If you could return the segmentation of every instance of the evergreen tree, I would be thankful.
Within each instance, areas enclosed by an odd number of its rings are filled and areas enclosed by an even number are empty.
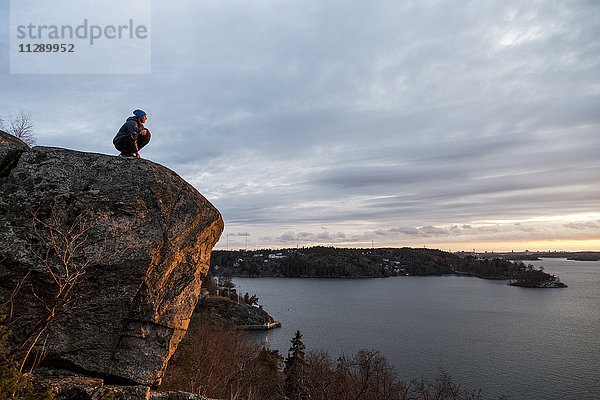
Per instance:
[[[248,304],[253,305],[255,304],[258,305],[259,298],[255,295],[252,295],[249,299],[249,300]]]
[[[287,395],[292,399],[303,399],[308,398],[304,381],[306,376],[307,364],[305,358],[305,351],[306,347],[302,340],[302,335],[298,329],[291,341],[291,346],[288,352],[288,356],[285,360],[284,372],[285,376],[285,390]]]

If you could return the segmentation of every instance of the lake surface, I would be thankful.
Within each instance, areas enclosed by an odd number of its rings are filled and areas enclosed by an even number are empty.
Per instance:
[[[333,359],[343,353],[350,355],[363,348],[379,350],[405,380],[422,376],[434,378],[442,368],[458,383],[471,390],[482,389],[483,399],[493,399],[503,395],[510,399],[600,399],[600,262],[580,262],[561,259],[546,259],[531,263],[559,276],[569,287],[565,289],[533,289],[506,286],[506,281],[495,281],[466,277],[400,277],[372,279],[233,278],[241,293],[257,294],[261,305],[278,321],[282,322],[283,328],[252,334],[286,356],[295,330],[300,330],[308,350],[325,349]]]

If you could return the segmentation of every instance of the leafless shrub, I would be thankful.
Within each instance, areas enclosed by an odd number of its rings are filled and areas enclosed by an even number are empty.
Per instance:
[[[431,399],[448,400],[481,400],[481,391],[471,391],[464,389],[458,384],[454,383],[448,373],[441,371],[438,376],[433,382],[424,378],[416,379],[412,381],[412,387],[410,391],[410,395],[406,399],[413,400],[427,400]]]
[[[307,371],[307,375],[305,381],[307,385],[306,391],[308,392],[311,398],[327,400],[336,399],[340,398],[338,376],[335,372],[335,365],[325,350],[319,350],[317,351],[309,351],[306,356],[306,361],[308,366]]]
[[[28,145],[33,146],[36,142],[37,138],[34,129],[31,113],[22,111],[15,115],[9,115],[6,120],[0,118],[0,128],[6,129],[7,132],[20,139]]]
[[[403,384],[398,378],[393,368],[388,364],[387,359],[378,352],[362,349],[356,355],[350,358],[343,356],[338,360],[336,374],[338,377],[338,385],[341,385],[340,389],[344,388],[344,399],[350,399],[357,400],[362,399],[385,400],[400,399],[399,395],[403,392]]]

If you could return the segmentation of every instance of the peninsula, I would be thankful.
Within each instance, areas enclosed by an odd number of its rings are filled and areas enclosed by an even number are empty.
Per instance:
[[[417,248],[339,248],[318,246],[314,247],[291,249],[242,251],[218,250],[212,251],[211,266],[211,273],[216,276],[257,277],[299,277],[322,278],[375,278],[395,276],[420,276],[465,275],[488,279],[511,280],[510,285],[533,287],[566,287],[557,277],[520,261],[513,261],[502,258],[490,258],[468,254],[455,254],[435,249]]]

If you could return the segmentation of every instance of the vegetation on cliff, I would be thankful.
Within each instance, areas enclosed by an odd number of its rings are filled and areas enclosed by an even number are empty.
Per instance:
[[[466,390],[451,380],[449,375],[442,373],[433,381],[422,378],[406,381],[401,379],[383,355],[376,351],[364,349],[353,355],[343,355],[335,361],[324,351],[306,350],[299,330],[291,341],[291,345],[286,359],[276,350],[270,350],[259,345],[239,331],[216,325],[209,318],[193,319],[186,337],[182,341],[169,364],[161,390],[181,390],[214,398],[268,400],[312,399],[317,400],[354,400],[358,399],[415,400],[419,399],[462,400],[481,399],[480,392]]]
[[[207,316],[197,316],[192,319],[186,335],[179,345],[169,363],[160,390],[179,390],[215,398],[248,398],[257,399],[266,398],[277,391],[279,380],[278,370],[280,363],[278,352],[272,352],[263,348],[257,343],[247,338],[243,331],[236,331],[234,327],[223,325]]]
[[[243,295],[237,292],[236,286],[230,278],[221,279],[218,283],[209,273],[202,281],[202,287],[203,293],[194,310],[193,314],[195,318],[209,318],[219,324],[226,326],[232,326],[238,329],[268,329],[281,325],[274,321],[272,317],[258,305],[258,296],[247,293]]]
[[[6,318],[0,318],[0,400],[50,400],[54,398],[51,392],[34,388],[29,375],[22,372],[21,368],[22,362],[18,362],[15,356],[10,354],[5,345],[9,330],[5,324]]]

